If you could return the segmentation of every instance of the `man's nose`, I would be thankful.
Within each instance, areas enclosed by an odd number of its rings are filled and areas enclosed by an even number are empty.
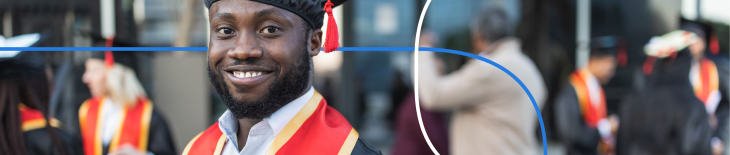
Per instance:
[[[243,60],[245,60],[249,58],[257,58],[262,56],[263,52],[261,48],[258,43],[259,43],[255,36],[254,35],[256,34],[249,33],[245,33],[241,35],[240,36],[235,43],[234,47],[228,51],[228,55],[226,56],[233,58]]]

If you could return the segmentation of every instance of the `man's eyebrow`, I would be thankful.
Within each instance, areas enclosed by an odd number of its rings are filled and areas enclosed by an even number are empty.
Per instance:
[[[215,18],[230,19],[235,19],[233,15],[229,13],[216,13],[214,17]]]
[[[277,11],[273,8],[268,8],[270,9],[267,9],[260,11],[255,12],[254,17],[254,18],[258,18],[268,15],[275,13]]]

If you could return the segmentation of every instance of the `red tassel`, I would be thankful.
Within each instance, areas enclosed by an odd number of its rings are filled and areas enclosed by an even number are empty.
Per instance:
[[[338,32],[337,25],[333,16],[332,11],[332,6],[334,6],[334,4],[329,0],[325,3],[323,11],[324,10],[328,15],[328,20],[326,33],[326,39],[324,45],[324,52],[327,53],[337,50],[339,47],[339,37]]]
[[[617,57],[619,65],[622,67],[625,67],[627,64],[628,60],[626,51],[625,46],[625,44],[623,40],[620,40],[618,47]]]
[[[712,35],[709,42],[709,47],[711,54],[715,55],[719,54],[720,48],[717,36],[713,35]]]
[[[653,67],[654,64],[657,58],[652,56],[647,56],[647,58],[644,64],[643,65],[643,70],[644,74],[648,76],[649,75],[652,73]]]
[[[107,69],[108,69],[112,68],[114,64],[114,60],[113,56],[112,51],[105,51],[105,65]],[[106,40],[106,47],[112,47],[113,45],[113,41],[114,37],[112,36]]]

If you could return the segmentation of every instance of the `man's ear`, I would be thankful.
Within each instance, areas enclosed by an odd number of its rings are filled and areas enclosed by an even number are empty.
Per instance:
[[[316,56],[319,54],[322,44],[322,39],[323,31],[320,29],[316,29],[311,33],[309,33],[309,47],[307,48],[309,51],[309,56],[312,57]]]

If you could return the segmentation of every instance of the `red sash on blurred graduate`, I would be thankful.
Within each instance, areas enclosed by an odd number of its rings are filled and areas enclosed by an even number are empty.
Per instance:
[[[577,95],[581,113],[586,124],[590,128],[594,129],[598,129],[598,125],[600,120],[607,118],[607,113],[605,96],[604,92],[602,88],[599,83],[598,89],[589,89],[588,84],[589,76],[592,76],[588,70],[584,69],[579,69],[570,75],[569,79],[575,90]],[[597,150],[602,153],[609,153],[613,151],[603,139],[599,143]],[[594,91],[598,91],[600,99],[596,100],[591,97],[590,93],[597,93]],[[593,103],[594,101],[599,103]]]
[[[603,90],[599,85],[599,90],[592,90],[588,88],[588,76],[591,76],[587,70],[583,69],[579,69],[570,75],[570,81],[574,88],[575,88],[579,103],[581,112],[586,125],[594,129],[597,129],[599,121],[607,117],[605,97]],[[593,99],[592,100],[590,93],[596,93],[591,91],[600,91],[600,99],[597,101],[600,103],[592,103]]]
[[[44,128],[46,127],[46,121],[47,121],[43,114],[39,111],[35,109],[30,108],[23,104],[20,104],[19,107],[21,117],[22,127],[22,131],[24,132],[37,129]],[[59,127],[61,122],[54,118],[51,118],[51,122],[49,124],[54,127]]]
[[[341,114],[334,109],[328,106],[322,95],[315,91],[314,95],[306,104],[289,122],[280,133],[276,136],[266,155],[286,155],[293,154],[304,155],[308,154],[317,155],[344,154],[350,154],[356,144],[359,135]],[[196,136],[186,147],[183,152],[183,155],[216,155],[221,154],[227,138],[219,128],[218,121],[206,130]]]
[[[717,67],[716,67],[714,62],[704,57],[699,63],[698,70],[698,77],[696,82],[693,82],[693,86],[695,94],[698,98],[698,99],[704,103],[707,109],[708,113],[714,113],[715,109],[718,104],[720,99],[719,84],[719,79]]]
[[[123,119],[111,142],[109,145],[109,152],[114,152],[122,145],[129,144],[146,153],[147,148],[150,123],[153,107],[150,101],[145,98],[139,98],[136,104],[132,106],[124,106]],[[103,97],[94,97],[82,103],[79,114],[82,138],[83,152],[87,155],[101,155],[103,151],[102,134],[103,119],[100,113],[103,106],[106,106]]]

